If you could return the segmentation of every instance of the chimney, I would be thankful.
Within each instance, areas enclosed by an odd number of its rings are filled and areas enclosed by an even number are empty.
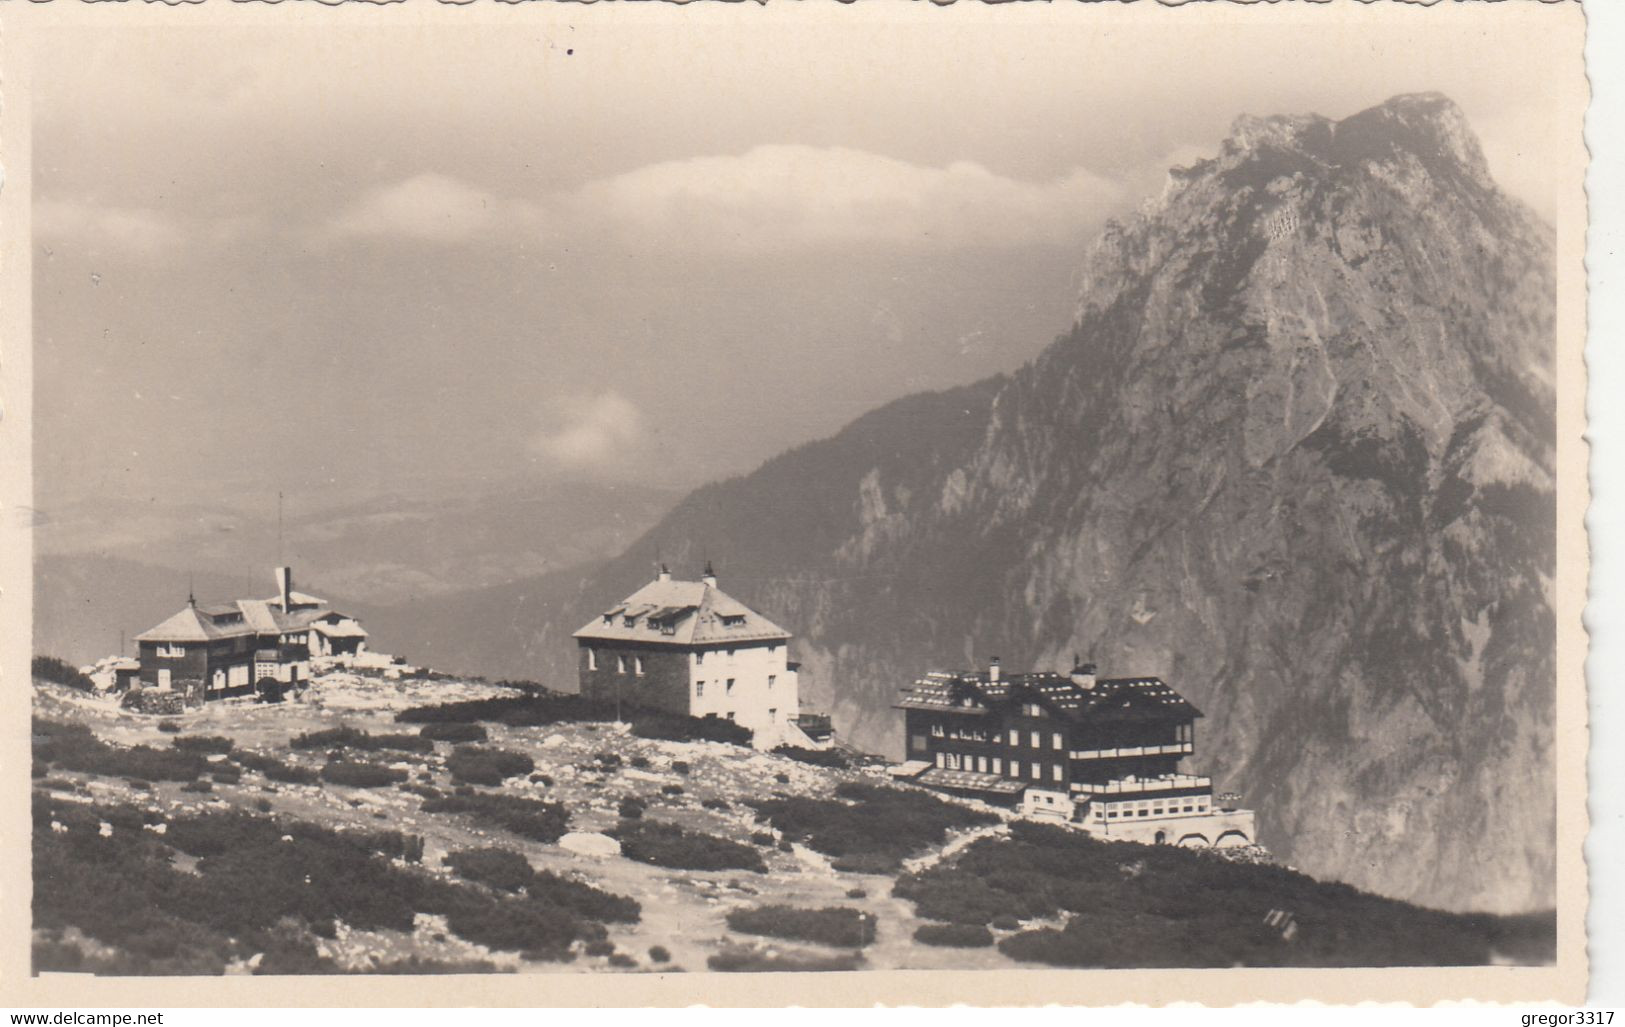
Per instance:
[[[1096,664],[1082,662],[1079,657],[1075,654],[1073,667],[1070,674],[1070,681],[1081,689],[1090,690],[1097,685]]]
[[[660,563],[656,581],[665,582],[671,581],[671,574],[668,567],[665,563]]]
[[[710,560],[708,559],[705,564],[701,580],[706,586],[714,588],[718,586],[717,578]]]
[[[989,683],[998,683],[1000,680],[1000,674],[1001,670],[999,657],[995,656],[990,659],[989,668]]]
[[[287,612],[292,606],[292,590],[291,567],[283,566],[275,569],[275,575],[279,592],[280,601],[283,612]]]

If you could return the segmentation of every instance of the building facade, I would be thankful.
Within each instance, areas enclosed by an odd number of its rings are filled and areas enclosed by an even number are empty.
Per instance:
[[[598,700],[701,717],[720,717],[750,729],[758,746],[815,744],[799,730],[798,665],[789,659],[790,633],[720,590],[709,563],[699,581],[674,580],[664,567],[655,580],[593,619],[574,634],[578,647],[580,693]]]
[[[155,627],[134,637],[139,647],[139,668],[135,679],[141,688],[181,692],[188,705],[260,692],[263,682],[275,682],[282,687],[296,687],[309,678],[310,656],[331,654],[336,643],[342,652],[359,652],[365,648],[366,632],[355,619],[330,608],[327,601],[293,590],[291,568],[283,567],[276,570],[277,596],[204,606],[189,598],[188,606]]]
[[[996,659],[986,671],[930,673],[904,690],[897,707],[905,712],[905,762],[898,773],[931,787],[1021,807],[1026,815],[1069,823],[1096,835],[1152,843],[1232,846],[1255,841],[1254,814],[1215,801],[1211,778],[1181,772],[1180,763],[1195,752],[1195,723],[1202,713],[1157,677],[1099,678],[1091,664],[1077,664],[1070,674],[1044,672],[1003,675]]]

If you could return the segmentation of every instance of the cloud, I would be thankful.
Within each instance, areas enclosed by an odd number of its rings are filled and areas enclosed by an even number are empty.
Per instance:
[[[974,162],[960,161],[937,168],[848,148],[766,144],[736,155],[714,155],[656,163],[540,197],[503,198],[443,175],[425,174],[368,192],[326,226],[328,237],[391,236],[454,244],[499,237],[554,240],[579,254],[600,245],[670,257],[744,256],[860,246],[940,250],[1046,244],[1075,245],[1123,199],[1122,185],[1081,169],[1047,182],[1028,182],[1001,176]]]
[[[1026,182],[1001,176],[974,162],[958,161],[943,167],[923,166],[855,149],[764,144],[738,155],[709,156],[659,163],[585,185],[567,198],[568,211],[575,216],[597,215],[627,244],[743,254],[858,245],[940,249],[1050,243],[1077,244],[1081,233],[1120,200],[1120,186],[1082,169],[1048,182]]]
[[[80,246],[91,252],[113,249],[141,256],[155,256],[179,246],[184,242],[187,234],[180,224],[165,214],[148,208],[110,206],[90,201],[57,199],[42,197],[34,202],[32,213],[34,236],[53,246]]]
[[[558,404],[553,413],[553,424],[533,439],[533,450],[564,466],[574,468],[590,468],[614,460],[639,439],[642,432],[642,417],[636,406],[617,392],[607,391],[594,396],[569,399]]]
[[[504,222],[498,215],[508,205],[491,194],[444,175],[424,173],[400,182],[370,190],[337,216],[328,226],[327,234],[339,237],[370,236],[395,236],[442,243],[455,243],[476,239]]]

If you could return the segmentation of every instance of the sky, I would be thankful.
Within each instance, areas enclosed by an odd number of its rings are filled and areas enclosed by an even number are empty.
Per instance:
[[[788,23],[735,4],[701,30],[587,8],[402,29],[379,24],[143,30],[57,29],[34,71],[35,470],[38,506],[107,494],[209,505],[256,501],[285,488],[310,508],[388,486],[445,489],[483,482],[641,481],[679,489],[742,472],[894,398],[1016,369],[1069,327],[1084,253],[1099,227],[1161,189],[1167,168],[1214,152],[1237,115],[1312,112],[1342,118],[1404,91],[1441,90],[1463,107],[1504,187],[1551,217],[1549,73],[1528,49],[1438,9],[1404,11],[1353,41],[1308,18],[1244,20],[1205,33],[1111,17],[1054,19],[1012,11],[994,20],[849,18]]]

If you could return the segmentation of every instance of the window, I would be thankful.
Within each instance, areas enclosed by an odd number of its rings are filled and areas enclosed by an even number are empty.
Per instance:
[[[623,627],[632,628],[635,624],[636,618],[631,615],[627,615],[622,618]]]
[[[613,614],[609,613],[605,613],[602,618],[603,624],[607,626],[613,624]]]
[[[777,708],[768,708],[767,713],[768,719],[771,721],[777,718]]]
[[[732,710],[725,713],[725,718],[729,721],[735,721],[735,714]]]
[[[1036,749],[1041,747],[1041,736],[1039,731],[1032,731],[1030,734],[1030,746]]]
[[[1015,759],[1010,762],[1010,774],[1014,777],[1021,777],[1021,763]]]
[[[696,666],[703,665],[705,654],[704,650],[695,654],[695,662]]]
[[[935,754],[936,766],[940,769],[946,769],[946,755],[940,751]]]
[[[977,772],[986,773],[988,769],[987,764],[987,760],[985,756],[979,756],[977,759]]]
[[[776,683],[776,675],[769,674],[767,680],[767,686],[768,690],[772,690]]]
[[[941,738],[945,737],[946,732],[944,726],[940,722],[934,723],[930,726],[930,732],[933,737]]]
[[[1062,750],[1064,747],[1063,735],[1057,732],[1052,735],[1052,748],[1056,750]]]
[[[1013,747],[1019,746],[1019,731],[1013,728],[1009,730],[1009,745]]]
[[[596,650],[589,648],[586,650],[588,670],[594,671],[598,670]]]
[[[1042,766],[1036,762],[1031,765],[1031,778],[1034,780],[1040,780],[1042,775]]]
[[[624,655],[617,655],[616,660],[616,667],[617,673],[622,673],[623,675],[626,671],[626,661]]]
[[[635,674],[640,676],[644,674],[644,664],[641,655],[634,656],[634,670]]]
[[[992,773],[997,774],[1003,774],[1002,763],[1002,758],[998,757],[994,757],[992,760]]]
[[[746,617],[742,614],[729,614],[721,616],[721,621],[724,627],[734,628],[744,626]]]
[[[172,685],[171,680],[171,671],[166,668],[160,668],[157,674],[157,689],[164,691],[171,690]]]
[[[229,687],[237,687],[249,684],[249,666],[245,664],[238,664],[228,668],[228,678],[227,682]]]
[[[1058,764],[1052,767],[1052,779],[1056,782],[1061,782],[1063,779],[1063,768]]]
[[[186,650],[184,645],[177,643],[169,643],[167,644],[160,644],[157,648],[157,655],[161,657],[172,658],[177,658],[184,657]]]
[[[727,659],[730,664],[736,663],[736,650],[732,649],[728,649],[726,652]]]
[[[911,737],[911,749],[918,751],[922,751],[928,748],[927,736],[923,734],[913,734]]]
[[[695,694],[696,698],[703,697],[705,685],[705,681],[701,680],[695,682]]]
[[[725,695],[733,695],[735,684],[735,678],[727,678],[725,685]]]
[[[278,665],[270,662],[256,662],[254,668],[254,674],[255,680],[268,677],[274,678],[277,677]]]

